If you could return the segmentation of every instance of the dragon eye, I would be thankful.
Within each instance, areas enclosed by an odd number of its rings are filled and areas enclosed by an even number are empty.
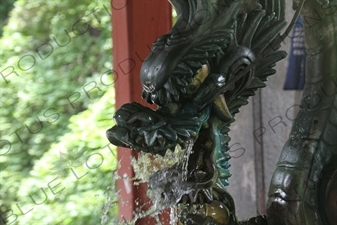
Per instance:
[[[155,71],[158,71],[159,69],[159,67],[157,65],[155,68]]]

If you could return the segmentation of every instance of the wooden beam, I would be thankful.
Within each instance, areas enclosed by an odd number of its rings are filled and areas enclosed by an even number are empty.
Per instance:
[[[149,53],[153,42],[161,35],[165,34],[172,27],[172,19],[171,6],[167,0],[111,0],[112,15],[113,56],[114,74],[116,81],[115,85],[116,95],[116,109],[120,108],[123,104],[134,101],[146,104],[141,98],[141,87],[139,77],[140,66]],[[148,199],[146,195],[147,186],[142,185],[138,186],[134,186],[130,180],[124,179],[117,182],[118,188],[120,192],[119,207],[119,220],[132,220],[136,208],[135,201],[138,201],[138,205],[147,205]],[[120,167],[118,171],[118,175],[126,178],[131,178],[135,175],[129,162],[131,157],[137,157],[137,154],[125,148],[118,148],[118,159],[120,163]],[[148,218],[137,221],[137,224],[155,224],[154,220]],[[167,217],[164,216],[160,219],[168,221]]]

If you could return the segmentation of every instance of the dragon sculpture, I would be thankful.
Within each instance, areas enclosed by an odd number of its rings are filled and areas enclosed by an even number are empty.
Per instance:
[[[238,221],[235,212],[234,201],[226,189],[230,175],[229,168],[229,127],[240,107],[248,103],[248,98],[254,95],[256,90],[266,86],[267,77],[277,72],[273,69],[276,62],[286,57],[286,52],[278,50],[286,34],[281,35],[281,31],[286,25],[284,0],[170,0],[178,15],[178,20],[168,33],[158,38],[141,68],[140,75],[143,91],[142,97],[149,103],[158,105],[157,109],[153,110],[135,102],[124,104],[114,115],[116,125],[107,131],[107,137],[112,144],[154,154],[165,155],[168,149],[174,150],[179,145],[184,151],[184,156],[181,162],[153,174],[149,181],[149,187],[155,194],[155,200],[165,206],[172,206],[177,204],[192,205],[191,210],[187,210],[181,220],[183,224],[207,224],[212,225],[257,224],[336,225],[337,200],[337,71],[336,67],[337,53],[337,13],[332,13],[334,5],[327,0],[294,1],[294,7],[302,10],[305,23],[306,43],[308,51],[308,76],[300,111],[288,141],[283,150],[270,186],[267,215],[261,215],[246,221]],[[308,24],[304,16],[312,18],[315,12],[324,13],[325,17],[313,25]],[[315,188],[311,188],[311,184],[316,184]],[[324,10],[329,8],[329,15]]]

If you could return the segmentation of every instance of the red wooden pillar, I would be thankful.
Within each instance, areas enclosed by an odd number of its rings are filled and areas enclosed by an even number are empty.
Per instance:
[[[146,104],[141,98],[141,87],[139,77],[139,73],[142,62],[149,53],[153,42],[161,35],[165,34],[172,26],[172,19],[171,8],[168,0],[111,0],[112,12],[113,57],[114,73],[116,81],[115,87],[116,91],[116,108],[120,108],[123,104],[134,101]],[[136,207],[135,201],[139,202],[138,207],[148,201],[146,194],[146,185],[134,186],[132,182],[125,179],[119,180],[117,184],[120,191],[119,208],[119,220],[131,220]],[[134,175],[130,162],[131,156],[136,156],[136,153],[124,148],[118,148],[118,158],[121,166],[118,172],[119,176],[130,178]],[[137,221],[137,224],[155,224],[154,220],[148,218]]]

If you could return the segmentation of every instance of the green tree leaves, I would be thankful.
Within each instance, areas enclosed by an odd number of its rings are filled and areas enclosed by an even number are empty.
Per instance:
[[[105,201],[104,191],[111,185],[112,171],[116,169],[115,149],[109,145],[105,137],[106,126],[111,125],[114,103],[113,79],[111,72],[111,31],[109,5],[108,0],[98,2],[86,0],[80,2],[72,1],[34,1],[18,0],[3,31],[3,35],[0,40],[0,86],[1,90],[0,113],[1,121],[0,136],[0,204],[2,213],[0,220],[6,220],[8,224],[97,224],[101,216],[101,208]]]

